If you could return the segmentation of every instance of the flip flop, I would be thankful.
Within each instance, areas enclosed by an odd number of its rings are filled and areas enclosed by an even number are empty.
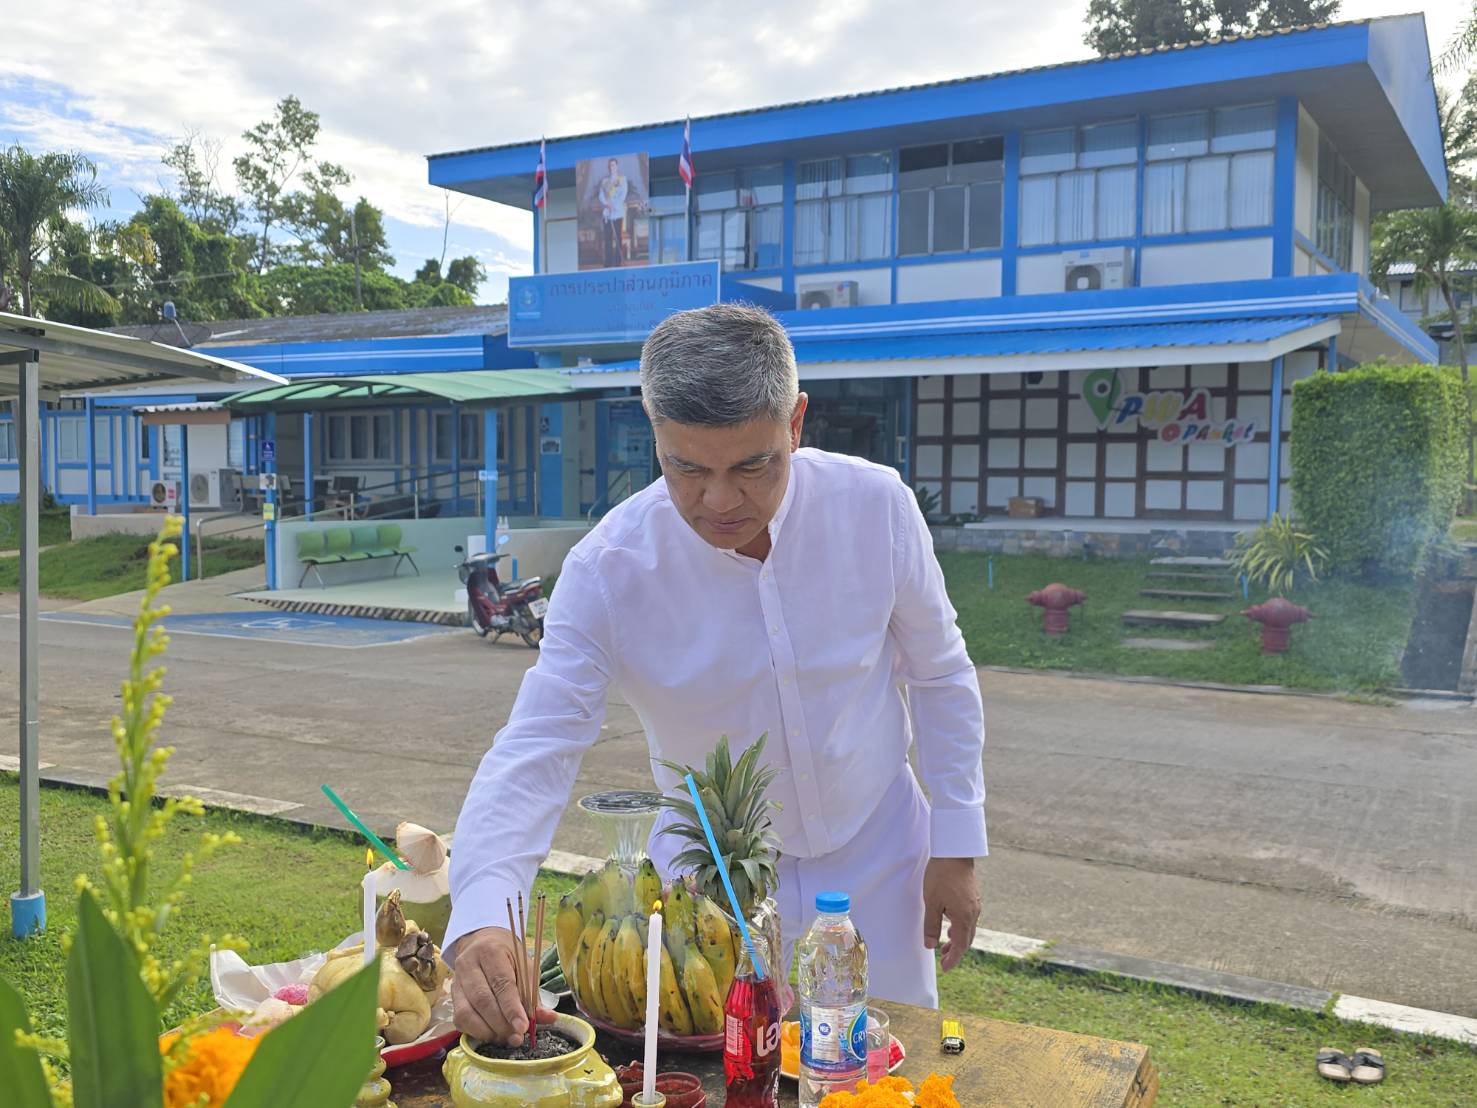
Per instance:
[[[1339,1083],[1347,1083],[1351,1080],[1353,1066],[1350,1058],[1341,1051],[1326,1047],[1319,1050],[1316,1057],[1317,1073],[1323,1078]]]
[[[1381,1082],[1385,1074],[1385,1065],[1381,1052],[1371,1048],[1357,1047],[1350,1060],[1352,1081],[1359,1084],[1370,1085]]]

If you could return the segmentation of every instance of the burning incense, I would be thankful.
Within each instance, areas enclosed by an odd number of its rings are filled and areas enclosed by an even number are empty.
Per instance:
[[[514,967],[515,987],[522,1003],[526,995],[525,972],[524,966],[526,949],[522,944],[522,929],[515,919],[512,898],[507,898],[507,905],[508,920],[510,933],[520,946],[520,955],[514,958]],[[521,914],[521,893],[520,895],[520,916]]]
[[[534,971],[531,975],[529,992],[530,998],[530,1027],[534,1027],[539,999],[539,971],[542,965],[542,953],[546,908],[546,894],[541,892],[537,899],[533,960]]]

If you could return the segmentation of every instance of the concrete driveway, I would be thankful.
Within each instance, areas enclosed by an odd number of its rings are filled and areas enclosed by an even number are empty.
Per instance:
[[[985,764],[993,855],[979,866],[988,928],[1477,1016],[1477,715],[1465,708],[1374,707],[1326,699],[1256,695],[1060,677],[984,672],[982,676],[990,728]],[[250,638],[177,635],[170,651],[168,741],[179,748],[170,775],[173,784],[251,795],[335,823],[317,785],[329,781],[354,806],[383,819],[409,818],[450,829],[478,760],[506,716],[533,652],[508,640],[493,646],[468,632],[352,649]],[[114,752],[103,722],[114,711],[128,633],[110,624],[43,621],[42,728],[44,761],[83,771],[110,772]],[[644,738],[629,708],[612,703],[601,740],[585,760],[575,795],[601,788],[650,786]],[[604,852],[597,830],[572,806],[561,823],[555,846],[587,855]],[[0,755],[15,755],[16,709],[14,681],[0,687]],[[14,673],[17,621],[0,617],[0,656]]]

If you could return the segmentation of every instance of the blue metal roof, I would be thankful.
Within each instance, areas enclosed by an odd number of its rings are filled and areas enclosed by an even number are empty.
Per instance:
[[[804,364],[837,362],[1007,356],[1077,352],[1263,343],[1326,321],[1334,317],[1303,315],[1274,318],[1211,320],[1131,325],[1079,326],[1037,330],[928,334],[870,339],[797,341],[795,347],[797,361]],[[566,370],[574,374],[629,372],[640,369],[637,359]]]

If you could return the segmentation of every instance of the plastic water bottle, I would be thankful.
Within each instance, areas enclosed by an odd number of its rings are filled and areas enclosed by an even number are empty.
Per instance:
[[[815,1108],[830,1091],[851,1091],[866,1074],[868,973],[866,943],[851,921],[849,894],[825,891],[816,896],[817,917],[798,947],[801,1041],[799,1096],[801,1108]]]

